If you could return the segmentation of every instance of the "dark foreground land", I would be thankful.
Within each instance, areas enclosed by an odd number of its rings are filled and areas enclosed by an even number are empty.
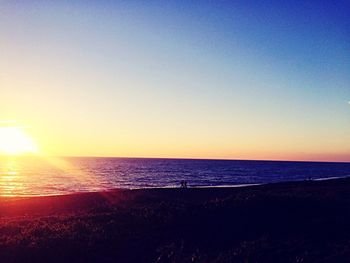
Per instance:
[[[106,193],[93,193],[54,197],[41,197],[24,199],[4,198],[0,199],[0,262],[238,262],[350,262],[350,179],[276,184],[241,188],[183,189],[118,190]]]

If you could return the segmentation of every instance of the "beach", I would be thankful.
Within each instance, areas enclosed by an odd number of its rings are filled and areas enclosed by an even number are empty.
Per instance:
[[[0,254],[1,262],[346,262],[350,255],[350,178],[319,181],[308,181],[259,185],[247,187],[203,188],[170,188],[126,190],[118,189],[112,191],[55,196],[37,197],[1,197],[0,202]]]
[[[265,263],[301,263],[350,262],[350,0],[336,1],[211,1],[107,1],[0,1],[0,263]]]

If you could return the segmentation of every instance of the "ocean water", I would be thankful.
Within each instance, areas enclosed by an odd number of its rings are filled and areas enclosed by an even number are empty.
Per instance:
[[[43,158],[23,157],[21,158],[0,158],[0,195],[5,196],[52,195],[79,192],[108,190],[118,188],[178,187],[181,180],[186,180],[190,187],[219,186],[254,184],[329,178],[350,176],[350,163],[302,162],[264,161],[222,160],[161,159],[125,158]]]

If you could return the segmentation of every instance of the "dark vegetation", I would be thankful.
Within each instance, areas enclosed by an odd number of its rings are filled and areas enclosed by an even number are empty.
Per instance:
[[[106,193],[93,193],[56,197],[40,197],[24,199],[2,198],[0,202],[0,262],[199,262],[348,262],[350,258],[350,179],[340,179],[320,182],[313,181],[265,185],[245,188],[185,189],[119,190]]]

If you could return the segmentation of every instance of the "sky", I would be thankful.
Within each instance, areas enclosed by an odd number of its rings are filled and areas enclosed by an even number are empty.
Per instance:
[[[16,121],[36,141],[41,151],[49,155],[82,156],[117,156],[195,158],[292,160],[350,161],[350,1],[344,1],[164,1],[0,1],[0,122]]]

